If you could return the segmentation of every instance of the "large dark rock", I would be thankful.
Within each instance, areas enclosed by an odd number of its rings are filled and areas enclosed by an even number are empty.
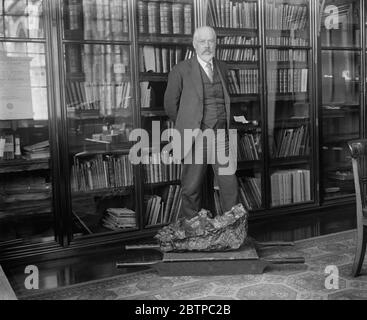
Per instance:
[[[237,205],[230,211],[221,216],[217,216],[213,220],[209,211],[205,210],[200,211],[197,216],[190,220],[182,219],[166,227],[159,231],[155,238],[159,241],[162,252],[202,251],[226,251],[239,249],[247,238],[248,224],[248,213],[242,205]]]

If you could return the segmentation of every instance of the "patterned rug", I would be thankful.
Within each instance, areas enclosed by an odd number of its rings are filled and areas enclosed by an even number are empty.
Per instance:
[[[367,270],[363,270],[363,274],[357,278],[350,277],[354,257],[356,234],[353,230],[332,235],[296,242],[295,247],[262,248],[259,252],[259,257],[288,257],[303,256],[306,260],[305,265],[274,265],[266,269],[263,275],[251,275],[204,277],[160,277],[155,271],[149,270],[102,280],[90,282],[50,291],[39,292],[35,295],[19,298],[27,300],[219,300],[322,300],[367,299]],[[327,275],[324,268],[331,265],[337,266],[339,270],[339,289],[326,289],[325,282]]]

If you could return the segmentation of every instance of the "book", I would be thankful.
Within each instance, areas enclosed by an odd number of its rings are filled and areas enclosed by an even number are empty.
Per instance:
[[[160,3],[160,28],[161,34],[171,34],[173,30],[171,29],[173,28],[172,24],[173,20],[171,12],[172,12],[172,5],[169,3],[164,2]]]
[[[159,7],[159,3],[155,2],[148,2],[148,32],[152,34],[160,33],[160,24]]]
[[[146,2],[141,0],[139,0],[138,3],[137,8],[138,6],[138,27],[139,33],[145,34],[143,33],[148,33],[148,7]]]
[[[68,6],[69,10],[69,30],[77,30],[81,28],[81,4],[80,0],[69,0]]]
[[[174,34],[184,34],[184,8],[183,4],[179,3],[173,3],[172,6],[172,20],[173,22],[172,29],[173,27],[172,32]]]

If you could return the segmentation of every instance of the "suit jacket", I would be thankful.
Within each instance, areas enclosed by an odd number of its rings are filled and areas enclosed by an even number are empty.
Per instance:
[[[196,56],[188,60],[181,62],[174,67],[170,73],[168,79],[168,83],[164,99],[164,106],[167,114],[171,120],[175,122],[175,128],[181,133],[181,138],[184,137],[184,129],[200,129],[203,117],[204,101],[203,83],[199,63]],[[227,78],[228,68],[224,62],[214,59],[214,67],[217,68],[223,87],[228,128],[230,128],[230,97],[228,91]],[[182,159],[188,154],[184,153],[182,148]],[[183,143],[180,145],[183,147]]]

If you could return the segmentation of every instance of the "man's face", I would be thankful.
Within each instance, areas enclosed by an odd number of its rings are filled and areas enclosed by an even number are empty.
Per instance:
[[[202,30],[197,36],[194,40],[193,44],[197,55],[203,60],[208,63],[215,55],[216,51],[216,35],[212,32],[209,30]]]

